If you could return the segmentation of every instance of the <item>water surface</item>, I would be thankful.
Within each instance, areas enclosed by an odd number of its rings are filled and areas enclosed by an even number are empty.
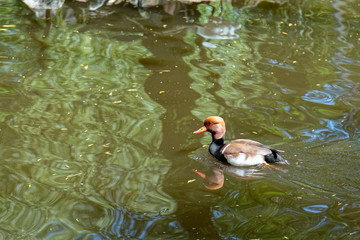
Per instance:
[[[245,1],[186,4],[172,2],[157,7],[138,9],[130,4],[101,7],[92,12],[85,3],[67,2],[58,12],[40,14],[19,1],[0,1],[0,130],[1,137],[0,236],[4,239],[360,239],[360,165],[359,161],[360,105],[360,53],[359,4],[355,1],[304,1],[250,2]],[[197,130],[208,115],[223,115],[227,125],[226,139],[250,138],[286,151],[283,155],[292,164],[275,168],[259,167],[239,169],[220,164],[209,156],[207,145],[212,141],[208,134],[192,136],[192,131]],[[202,179],[195,171],[205,173],[208,178]],[[209,190],[209,183],[216,185],[216,190]]]

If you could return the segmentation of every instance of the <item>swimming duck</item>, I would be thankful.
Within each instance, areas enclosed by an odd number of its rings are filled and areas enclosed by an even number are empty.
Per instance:
[[[212,134],[212,141],[209,147],[209,151],[214,157],[223,162],[225,162],[231,165],[241,167],[246,166],[250,166],[262,164],[280,163],[284,164],[288,164],[290,163],[279,154],[279,153],[284,151],[274,149],[274,148],[264,145],[256,141],[245,139],[237,139],[230,142],[226,144],[224,142],[224,137],[226,129],[224,119],[218,116],[211,116],[205,119],[204,124],[201,128],[193,132],[193,134],[197,134],[202,133],[207,131]]]

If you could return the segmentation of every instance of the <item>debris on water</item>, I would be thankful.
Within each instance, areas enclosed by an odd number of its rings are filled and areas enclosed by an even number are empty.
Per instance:
[[[170,209],[166,207],[162,209],[158,212],[158,216],[162,216],[163,214],[169,210]]]
[[[154,72],[163,73],[167,73],[171,71],[167,69],[163,69],[165,70],[151,70]]]
[[[81,172],[73,174],[67,176],[65,179],[66,180],[67,180],[72,177],[78,176],[82,174]]]
[[[187,183],[195,182],[197,180],[195,179],[190,179],[192,180],[188,180]]]
[[[204,41],[203,43],[202,41],[202,45],[205,47],[210,48],[217,48],[217,45],[214,44],[209,42]]]

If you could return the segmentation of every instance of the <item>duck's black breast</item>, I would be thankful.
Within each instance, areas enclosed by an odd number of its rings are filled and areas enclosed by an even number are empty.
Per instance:
[[[223,162],[227,162],[226,158],[224,156],[221,152],[221,150],[224,145],[224,139],[222,138],[220,139],[213,140],[209,147],[209,151],[211,155],[212,155],[219,160]]]

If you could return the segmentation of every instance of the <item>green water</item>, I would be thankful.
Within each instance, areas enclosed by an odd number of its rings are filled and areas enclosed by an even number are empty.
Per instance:
[[[360,47],[360,5],[356,0],[280,1],[284,4],[255,1],[244,1],[185,4],[173,2],[140,11],[128,3],[100,8],[90,12],[86,4],[69,1],[47,21],[19,1],[3,0],[0,4],[0,239],[360,239]],[[226,139],[249,138],[286,151],[283,155],[292,164],[278,167],[233,168],[214,161],[206,149],[212,138],[208,134],[192,135],[208,115],[221,115],[227,123]],[[219,185],[217,190],[207,189],[209,181]],[[202,179],[194,170],[205,173],[208,178]]]

